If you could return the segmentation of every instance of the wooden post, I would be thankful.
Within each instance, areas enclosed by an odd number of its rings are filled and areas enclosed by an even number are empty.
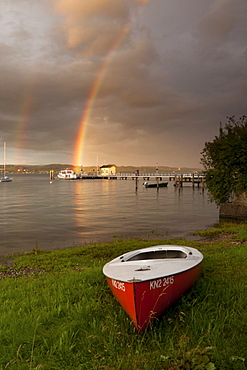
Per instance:
[[[157,185],[157,191],[159,191],[159,177],[156,177]]]
[[[177,175],[175,173],[174,180],[174,186],[177,186]]]
[[[194,172],[192,175],[192,186],[194,189]]]
[[[202,177],[202,190],[204,193],[204,177]]]
[[[53,181],[54,179],[54,170],[50,170],[50,181]]]
[[[135,183],[136,181],[136,188],[135,186],[136,193],[138,189],[138,177],[137,175],[135,181],[136,179]]]

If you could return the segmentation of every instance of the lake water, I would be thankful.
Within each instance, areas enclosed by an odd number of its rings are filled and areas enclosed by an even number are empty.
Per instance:
[[[112,241],[117,237],[146,237],[158,238],[185,237],[190,232],[209,228],[219,220],[217,205],[208,202],[208,196],[206,191],[188,186],[176,189],[170,181],[168,187],[159,189],[143,188],[140,178],[137,193],[135,187],[135,180],[81,180],[71,181],[55,180],[51,183],[48,175],[15,175],[12,183],[0,183],[0,230],[1,234],[0,243],[0,255],[25,251],[30,251],[36,247],[47,250],[59,249],[99,241]]]

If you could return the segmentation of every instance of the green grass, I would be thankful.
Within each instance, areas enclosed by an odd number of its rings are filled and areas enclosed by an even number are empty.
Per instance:
[[[12,270],[5,266],[0,267],[0,359],[0,369],[18,370],[39,369],[50,370],[95,369],[148,370],[152,369],[169,370],[192,369],[203,370],[230,369],[237,370],[246,369],[247,356],[246,295],[246,265],[247,260],[246,225],[221,226],[220,238],[207,241],[163,240],[118,240],[110,244],[92,245],[50,252],[46,252],[36,249],[32,253],[12,257]],[[102,272],[103,265],[114,257],[131,250],[158,244],[173,244],[188,245],[199,249],[204,255],[203,267],[201,275],[191,290],[179,300],[158,320],[154,322],[144,334],[138,334],[130,320],[111,293]]]
[[[238,240],[242,239],[242,241],[247,241],[247,226],[246,222],[242,221],[242,222],[235,223],[231,222],[220,223],[216,223],[212,229],[204,230],[192,233],[194,234],[192,235],[198,235],[202,237],[214,239],[222,235],[228,236],[227,235],[233,236],[235,235],[237,239]]]

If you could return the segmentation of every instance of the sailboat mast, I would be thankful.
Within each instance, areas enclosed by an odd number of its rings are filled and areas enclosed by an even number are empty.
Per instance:
[[[4,142],[4,171],[3,176],[0,180],[0,182],[12,182],[12,179],[7,176],[6,177],[5,171],[6,173],[6,142]]]
[[[4,142],[4,176],[5,178],[5,174],[6,170],[5,172],[6,164],[6,142]]]

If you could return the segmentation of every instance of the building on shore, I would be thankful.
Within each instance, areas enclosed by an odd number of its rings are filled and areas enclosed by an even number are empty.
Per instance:
[[[116,165],[112,164],[108,164],[110,165],[104,165],[100,167],[100,172],[101,176],[103,176],[116,175],[117,169]]]

